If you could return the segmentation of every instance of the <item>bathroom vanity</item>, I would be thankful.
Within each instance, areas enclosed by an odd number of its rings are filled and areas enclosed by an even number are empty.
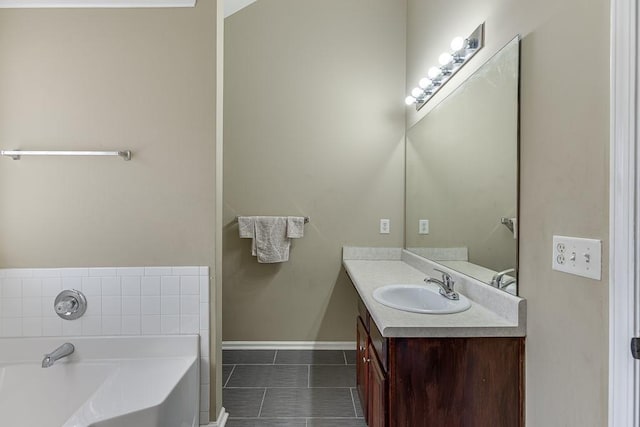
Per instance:
[[[443,267],[402,249],[378,249],[344,248],[343,263],[359,295],[357,323],[357,386],[368,427],[470,426],[513,427],[523,425],[525,301],[470,278],[455,276],[456,290],[471,300],[470,309],[454,314],[427,314],[407,312],[385,306],[373,299],[373,291],[382,286],[394,283],[422,284],[426,275],[436,277],[433,269]]]

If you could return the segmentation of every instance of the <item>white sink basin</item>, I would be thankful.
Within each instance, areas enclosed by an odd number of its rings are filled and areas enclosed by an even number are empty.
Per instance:
[[[438,290],[435,290],[424,285],[404,284],[393,284],[378,288],[373,292],[373,296],[376,301],[389,307],[405,311],[420,313],[435,314],[449,314],[461,312],[470,308],[471,304],[467,298],[459,293],[459,300],[450,300],[439,294]]]

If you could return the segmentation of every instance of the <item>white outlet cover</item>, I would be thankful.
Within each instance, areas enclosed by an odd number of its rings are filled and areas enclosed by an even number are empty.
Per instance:
[[[419,228],[418,233],[421,234],[429,234],[429,220],[425,219],[420,219],[419,222]]]
[[[600,240],[553,235],[553,249],[552,268],[555,270],[597,280],[601,280],[601,264],[602,252]]]
[[[380,234],[389,234],[390,232],[390,220],[388,219],[380,219]]]

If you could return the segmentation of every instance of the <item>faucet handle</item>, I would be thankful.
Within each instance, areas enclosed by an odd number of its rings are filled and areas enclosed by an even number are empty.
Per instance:
[[[446,285],[450,287],[451,287],[456,283],[450,274],[442,270],[435,268],[434,267],[434,271],[441,273],[442,277],[442,282]]]
[[[75,290],[63,290],[56,298],[54,302],[54,309],[58,316],[66,320],[74,320],[80,317],[85,313],[87,306],[87,302],[86,298],[82,292]]]

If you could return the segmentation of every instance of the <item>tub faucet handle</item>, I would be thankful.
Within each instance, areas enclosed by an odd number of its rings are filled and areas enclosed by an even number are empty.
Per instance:
[[[76,299],[75,298],[71,298],[66,300],[60,301],[56,304],[55,309],[57,313],[69,313],[73,311],[77,307],[78,303]]]
[[[54,308],[58,316],[66,320],[74,320],[82,316],[85,312],[87,308],[87,301],[85,296],[80,291],[74,290],[63,290],[56,298],[54,304]]]

